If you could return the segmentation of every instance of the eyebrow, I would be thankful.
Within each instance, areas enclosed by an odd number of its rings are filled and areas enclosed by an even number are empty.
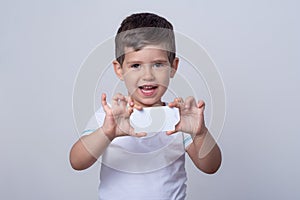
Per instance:
[[[170,61],[167,59],[155,59],[152,61],[148,63],[167,63]],[[126,64],[140,64],[145,62],[138,60],[133,60],[131,61],[127,61]]]
[[[139,64],[144,62],[141,61],[134,60],[132,61],[127,61],[126,64],[137,64],[138,63]]]
[[[156,59],[158,60],[154,60],[153,63],[165,63],[169,62],[168,58],[167,60],[163,59]]]

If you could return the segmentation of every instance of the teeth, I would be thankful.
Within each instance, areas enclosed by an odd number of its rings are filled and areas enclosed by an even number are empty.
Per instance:
[[[150,86],[144,85],[146,86],[140,86],[139,88],[143,89],[148,90],[156,88],[156,86]]]

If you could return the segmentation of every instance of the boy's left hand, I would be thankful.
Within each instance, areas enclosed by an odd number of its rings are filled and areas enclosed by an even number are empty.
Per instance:
[[[200,100],[197,104],[196,101],[192,96],[185,98],[185,102],[182,98],[177,98],[172,102],[168,104],[170,108],[174,107],[178,108],[180,113],[180,122],[175,126],[175,130],[167,131],[167,134],[170,135],[178,131],[180,131],[191,134],[193,137],[197,135],[201,135],[206,133],[207,129],[205,126],[204,119],[204,111],[205,105],[204,101]]]

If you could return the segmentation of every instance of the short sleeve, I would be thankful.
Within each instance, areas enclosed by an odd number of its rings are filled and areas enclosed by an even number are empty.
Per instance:
[[[87,135],[93,132],[99,128],[100,127],[101,127],[104,121],[105,115],[105,113],[102,107],[100,107],[93,115],[89,120],[85,128],[82,133],[82,137],[83,135]]]
[[[186,150],[187,150],[189,145],[193,142],[191,135],[186,133],[183,133],[183,143]]]

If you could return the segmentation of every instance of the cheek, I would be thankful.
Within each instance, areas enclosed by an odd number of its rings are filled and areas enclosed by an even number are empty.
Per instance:
[[[124,76],[124,80],[126,88],[127,88],[130,93],[134,92],[137,88],[137,81],[135,77],[137,76],[133,76],[130,74],[126,74],[128,75]]]
[[[164,85],[162,86],[168,87],[170,80],[170,72],[168,71],[164,73],[158,73],[157,75],[157,79],[159,82],[159,84]]]
[[[164,86],[167,88],[169,85],[169,79],[167,79],[162,83],[163,85]]]

